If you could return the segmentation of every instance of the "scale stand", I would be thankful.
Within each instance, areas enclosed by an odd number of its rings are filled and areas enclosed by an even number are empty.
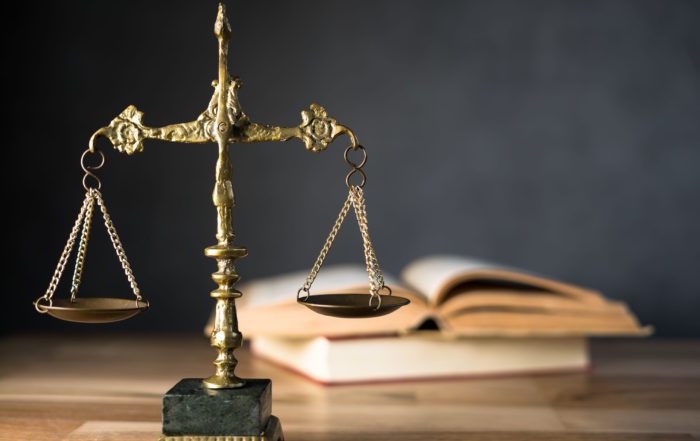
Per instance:
[[[218,287],[210,293],[216,302],[211,344],[217,351],[214,374],[205,379],[183,379],[165,394],[163,401],[163,423],[161,441],[283,441],[280,421],[271,414],[271,381],[267,379],[240,379],[234,373],[237,362],[233,352],[242,345],[242,336],[238,328],[235,299],[243,295],[233,287],[239,279],[234,262],[248,254],[246,248],[234,244],[232,217],[234,202],[229,144],[277,141],[285,141],[295,138],[302,140],[309,151],[321,152],[338,136],[346,134],[351,142],[344,155],[351,169],[345,180],[349,193],[333,228],[302,288],[297,293],[297,302],[319,313],[344,318],[375,317],[389,313],[410,302],[406,299],[391,295],[391,289],[386,286],[369,236],[363,189],[367,177],[362,169],[368,155],[351,130],[329,117],[323,107],[313,104],[301,113],[302,123],[294,128],[252,123],[240,106],[237,93],[242,81],[230,77],[227,65],[228,46],[231,32],[223,4],[219,3],[214,29],[219,45],[218,80],[213,82],[214,93],[206,109],[194,121],[159,127],[147,127],[142,123],[143,113],[133,106],[129,106],[107,126],[98,129],[90,139],[88,149],[80,159],[84,171],[83,184],[87,194],[46,293],[35,301],[36,309],[60,319],[86,323],[103,323],[125,319],[148,309],[149,303],[141,294],[123,248],[100,191],[101,183],[94,173],[104,165],[104,154],[94,146],[98,137],[106,137],[118,151],[130,154],[142,151],[144,139],[186,143],[216,143],[218,148],[213,199],[217,212],[216,244],[205,249],[205,255],[216,260],[218,269],[211,277]],[[310,289],[339,229],[351,207],[355,210],[362,238],[371,294],[310,294]],[[77,297],[94,208],[99,207],[106,228],[136,299]],[[52,299],[72,249],[77,242],[78,248],[70,299]],[[100,156],[99,164],[89,166],[85,161],[88,153]],[[351,151],[360,151],[363,156],[358,163],[348,157]],[[353,175],[357,184],[350,183]]]

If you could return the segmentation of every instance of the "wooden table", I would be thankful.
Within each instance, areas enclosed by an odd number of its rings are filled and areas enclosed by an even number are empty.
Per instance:
[[[627,340],[593,342],[594,371],[586,374],[355,386],[321,387],[250,356],[245,350],[241,350],[238,372],[243,376],[273,378],[273,413],[281,419],[287,440],[355,440],[477,440],[481,441],[578,440],[689,440],[700,434],[700,341]],[[160,433],[161,395],[182,377],[200,377],[210,373],[213,353],[204,337],[183,335],[98,335],[87,333],[69,335],[4,337],[0,342],[0,440],[50,441],[157,440]]]

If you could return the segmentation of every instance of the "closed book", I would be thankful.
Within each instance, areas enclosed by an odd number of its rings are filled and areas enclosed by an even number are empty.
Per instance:
[[[328,338],[324,337],[306,338],[260,337],[252,338],[251,347],[255,355],[300,374],[314,381],[325,385],[466,378],[477,377],[572,372],[585,370],[589,365],[585,337],[550,338],[546,337],[505,338],[501,337],[466,338],[449,338],[437,331],[422,331],[401,336],[379,336],[368,338]]]

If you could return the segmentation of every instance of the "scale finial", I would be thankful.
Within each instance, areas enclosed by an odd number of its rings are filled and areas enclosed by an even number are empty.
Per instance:
[[[218,11],[216,19],[215,24],[214,32],[218,39],[223,39],[228,40],[231,32],[230,24],[226,15],[226,8],[223,2],[220,2],[218,6]]]
[[[228,116],[225,110],[227,105],[226,100],[228,93],[229,84],[228,61],[228,47],[231,31],[230,25],[226,13],[226,8],[223,2],[219,2],[218,11],[214,28],[214,33],[217,38],[219,45],[218,76],[218,108],[216,118],[216,123],[220,133],[218,134],[217,139],[222,137],[224,141],[228,142],[228,137],[232,121],[228,121]]]

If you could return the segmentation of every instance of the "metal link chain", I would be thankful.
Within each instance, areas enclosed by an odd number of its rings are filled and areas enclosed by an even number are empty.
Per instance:
[[[81,281],[85,260],[85,258],[91,225],[92,217],[94,209],[94,199],[91,189],[88,193],[89,199],[82,226],[82,229],[74,270],[71,286],[71,300],[74,301],[76,299]]]
[[[365,202],[363,191],[360,186],[350,186],[348,196],[325,242],[323,247],[303,285],[297,292],[297,299],[303,290],[308,298],[310,289],[315,280],[326,257],[349,211],[351,205],[353,206],[358,222],[362,238],[366,267],[369,277],[371,298],[369,304],[372,305],[374,299],[377,299],[377,309],[381,304],[381,298],[378,293],[384,288],[384,279],[372,244],[369,236]]]
[[[344,221],[352,204],[352,194],[350,191],[347,197],[333,226],[310,272],[305,281],[303,287],[299,290],[306,292],[308,297],[309,291],[316,278],[321,267]]]
[[[34,304],[37,311],[41,313],[48,312],[39,304],[42,299],[50,304],[66,265],[69,256],[74,246],[82,226],[80,241],[71,288],[71,300],[75,302],[82,275],[95,200],[99,206],[104,219],[104,223],[111,241],[137,302],[143,300],[139,289],[116,229],[108,213],[100,191],[95,188],[89,188],[78,216],[75,222],[46,292],[43,296],[36,300]]]
[[[77,218],[73,226],[67,242],[60,256],[59,261],[50,281],[49,285],[44,295],[35,301],[35,307],[38,312],[45,313],[48,311],[42,309],[38,302],[42,299],[50,303],[57,287],[65,267],[68,258],[73,248],[79,231],[88,206],[92,198],[89,192],[86,192],[85,198],[82,205]]]
[[[83,273],[95,201],[99,205],[108,234],[137,302],[144,300],[141,294],[115,227],[107,211],[102,195],[99,190],[101,186],[101,182],[93,172],[102,168],[105,162],[104,155],[98,150],[87,149],[81,156],[81,167],[85,173],[83,180],[83,185],[86,191],[84,200],[67,242],[62,252],[57,265],[45,294],[34,302],[35,309],[41,313],[46,313],[51,305],[52,300],[63,273],[70,254],[75,245],[76,240],[80,230],[80,239],[71,286],[71,302],[76,300]],[[98,153],[101,161],[96,165],[89,165],[85,164],[86,156],[90,153]],[[91,187],[88,183],[87,178],[94,178],[97,187]],[[48,303],[48,306],[41,304],[42,300]]]
[[[363,241],[363,245],[367,271],[369,276],[371,292],[373,297],[377,295],[380,290],[384,287],[384,282],[382,273],[372,244],[370,239],[366,211],[366,205],[362,188],[354,185],[351,189],[351,193],[353,197],[353,203],[361,234]]]
[[[95,189],[90,189],[99,206],[103,216],[105,225],[110,238],[129,283],[134,295],[138,301],[142,300],[139,289],[131,268],[115,227],[108,213],[101,194],[99,190]]]

